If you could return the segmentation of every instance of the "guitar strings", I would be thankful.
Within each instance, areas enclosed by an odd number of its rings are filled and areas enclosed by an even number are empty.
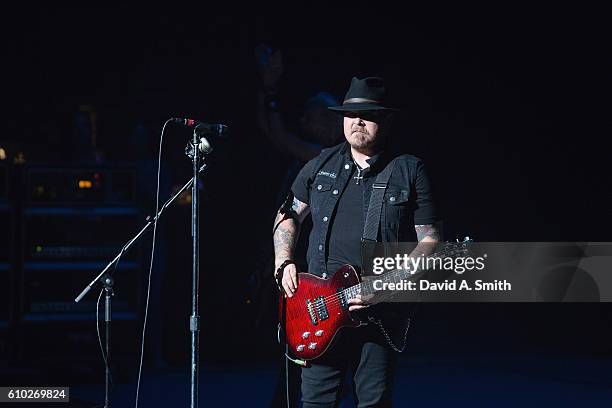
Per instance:
[[[361,282],[357,284],[343,290],[342,292],[347,292],[355,289],[359,289],[363,286],[364,282]],[[335,298],[339,298],[340,292],[324,297],[323,300],[327,303]],[[447,255],[455,251],[454,249],[447,249],[434,254],[436,256],[440,256]],[[401,273],[402,272],[406,272],[406,270],[399,269],[388,273],[382,276],[389,276],[393,274]],[[361,294],[361,290],[359,290],[357,294]],[[417,273],[419,272],[415,272],[415,274]]]
[[[345,293],[345,296],[349,296],[350,291],[356,292],[357,295],[361,294],[361,288],[363,287],[364,281],[352,286],[332,295],[327,296],[322,299],[325,306],[330,306],[338,304],[342,302],[340,299],[341,293]],[[435,256],[442,256],[450,254],[457,251],[456,249],[453,248],[449,249],[445,249],[433,255]],[[406,270],[395,270],[383,276],[385,276],[397,273],[406,272]],[[321,309],[321,302],[317,302],[314,306],[318,311],[322,310]],[[423,271],[419,271],[414,274],[425,272]],[[347,301],[352,298],[355,297],[350,297]]]
[[[350,297],[350,293],[361,294],[364,282],[360,282],[335,294],[324,297],[320,300],[324,302],[316,302],[313,306],[319,316],[323,313],[323,307],[327,308],[342,303],[340,299],[341,294],[344,294],[348,298],[347,301],[354,297]],[[463,242],[462,245],[463,250],[459,250],[454,247],[437,252],[434,256],[442,256],[465,251],[465,245]],[[389,276],[396,273],[407,272],[404,270],[395,270],[384,275],[385,276]],[[377,303],[381,302],[381,299],[385,299],[385,296],[391,297],[394,295],[384,295],[383,293],[382,298],[377,299]],[[426,271],[420,270],[411,275],[413,276],[418,273],[420,274]]]

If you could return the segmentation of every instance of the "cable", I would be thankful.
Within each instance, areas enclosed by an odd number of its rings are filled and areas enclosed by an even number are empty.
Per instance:
[[[114,383],[112,377],[112,373],[110,369],[109,362],[107,361],[107,357],[105,353],[99,328],[99,317],[100,301],[103,294],[105,290],[104,286],[101,290],[96,303],[96,325],[97,335],[101,352],[105,365],[109,370],[110,381],[111,385]],[[116,270],[122,255],[125,251],[128,244],[126,244],[122,249],[117,260],[114,265],[113,271],[109,274],[113,275]]]
[[[96,326],[99,343],[102,355],[105,365],[106,366],[108,366],[108,362],[106,356],[103,345],[99,328],[99,316],[100,300],[104,292],[104,288],[102,288],[98,297],[96,305]]]
[[[158,218],[157,216],[159,209],[159,195],[161,160],[164,133],[167,125],[172,119],[168,119],[164,124],[161,131],[159,147],[157,176],[156,197],[156,205],[154,222],[152,244],[150,263],[149,271],[148,275],[147,292],[145,307],[145,312],[143,324],[142,335],[140,359],[137,382],[135,408],[138,408],[139,396],[139,392],[142,372],[145,338],[149,304],[150,296],[151,279],[152,275],[152,269],[154,261],[156,237],[156,231]]]
[[[290,405],[289,381],[289,361],[286,357],[285,360],[285,376],[286,396],[287,408],[291,408]],[[285,341],[285,354],[288,355],[288,345]]]
[[[292,358],[289,354],[289,347],[287,342],[285,338],[281,341],[281,333],[285,333],[281,327],[281,323],[282,325],[286,324],[285,307],[284,303],[282,308],[283,314],[281,318],[282,323],[279,321],[277,328],[277,339],[278,343],[284,342],[285,346],[285,350],[284,354],[285,358],[285,382],[286,396],[287,408],[291,408],[291,404],[289,386],[289,361],[290,361],[302,367],[306,367],[308,364],[305,360],[297,359]],[[285,302],[284,297],[278,301]]]

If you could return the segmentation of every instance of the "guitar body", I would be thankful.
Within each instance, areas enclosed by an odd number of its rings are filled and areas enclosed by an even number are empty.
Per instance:
[[[298,273],[298,289],[291,298],[286,297],[285,316],[285,335],[290,352],[301,359],[309,360],[319,357],[328,349],[339,329],[343,327],[358,327],[360,323],[352,319],[348,310],[348,299],[342,290],[359,284],[359,277],[355,269],[350,265],[345,265],[336,271],[331,279],[323,279],[309,273]]]
[[[283,311],[285,319],[285,338],[291,353],[301,359],[310,360],[319,357],[328,349],[339,329],[343,327],[358,327],[362,323],[354,320],[348,310],[348,300],[354,298],[361,293],[370,294],[376,292],[371,280],[365,279],[362,283],[354,267],[350,265],[344,265],[328,280],[306,273],[298,274],[298,289],[291,298],[285,297],[285,302],[280,302],[280,321],[283,322]],[[406,344],[406,338],[410,324],[410,313],[387,305],[387,309],[380,309],[367,314],[368,322],[373,322],[378,326],[390,346],[396,351],[402,352]],[[472,242],[467,236],[462,242],[452,243],[444,243],[444,248],[430,257],[452,257],[465,256],[468,252],[468,245]],[[385,273],[385,281],[398,283],[408,279],[415,280],[423,276],[424,270],[410,271],[402,268]],[[371,305],[384,302],[384,297],[369,298]]]

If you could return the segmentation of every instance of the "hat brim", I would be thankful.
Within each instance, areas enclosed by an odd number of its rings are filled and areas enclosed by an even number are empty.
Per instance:
[[[397,109],[370,103],[353,103],[351,104],[347,104],[340,106],[328,107],[328,109],[338,112],[353,112],[374,111],[389,111],[387,112],[397,111]]]

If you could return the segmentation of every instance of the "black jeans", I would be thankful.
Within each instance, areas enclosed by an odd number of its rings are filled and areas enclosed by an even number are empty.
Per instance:
[[[354,397],[359,408],[366,407],[391,407],[393,377],[398,355],[388,345],[377,326],[371,324],[357,328],[345,328],[341,329],[329,350],[321,357],[313,361],[310,366],[302,369],[302,394],[303,408],[336,407],[347,371],[351,370],[353,377],[353,385]]]

